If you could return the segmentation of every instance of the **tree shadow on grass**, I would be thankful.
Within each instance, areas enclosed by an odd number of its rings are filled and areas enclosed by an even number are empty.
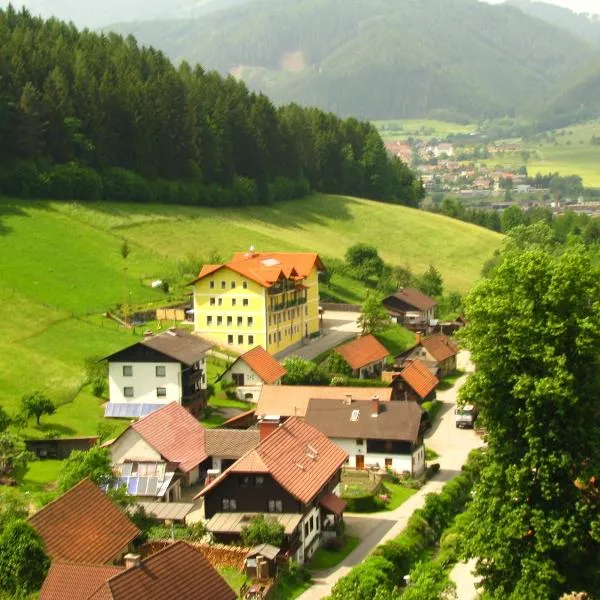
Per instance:
[[[38,436],[27,435],[28,439],[49,439],[50,433],[56,433],[57,436],[52,435],[51,437],[73,436],[76,432],[76,430],[68,426],[54,423],[45,423],[43,422],[38,425],[34,425],[35,432],[40,432]]]
[[[9,234],[13,232],[13,228],[5,223],[4,220],[8,217],[28,217],[32,216],[23,209],[24,206],[28,206],[45,210],[53,210],[50,206],[48,202],[35,200],[16,200],[0,197],[0,236]]]

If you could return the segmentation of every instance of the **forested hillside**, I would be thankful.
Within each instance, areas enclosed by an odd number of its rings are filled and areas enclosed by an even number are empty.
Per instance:
[[[567,8],[543,2],[528,0],[507,0],[508,4],[514,5],[527,14],[546,22],[551,25],[565,30],[589,42],[596,44],[600,44],[600,15],[595,15],[579,14]]]
[[[0,194],[37,197],[171,202],[214,206],[265,203],[306,195],[309,188],[415,205],[422,189],[410,170],[398,160],[389,158],[374,125],[354,119],[343,120],[318,110],[291,105],[276,109],[265,95],[250,93],[244,84],[183,62],[177,69],[160,51],[139,46],[132,37],[125,39],[114,34],[100,35],[53,20],[47,21],[10,9],[0,12],[0,178]]]
[[[124,24],[113,28],[119,32],[133,32],[139,39],[162,49],[175,60],[187,59],[200,61],[208,67],[240,75],[252,88],[266,91],[275,102],[296,101],[317,106],[344,115],[356,115],[367,118],[439,117],[457,120],[476,117],[535,113],[566,75],[584,64],[591,55],[591,46],[574,36],[527,15],[515,7],[504,5],[493,6],[474,0],[256,0],[250,3],[213,13],[202,19]]]

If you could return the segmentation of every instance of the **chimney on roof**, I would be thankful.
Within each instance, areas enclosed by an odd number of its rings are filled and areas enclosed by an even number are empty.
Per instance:
[[[259,438],[261,442],[280,426],[280,416],[266,416],[258,423],[259,433]]]
[[[371,417],[375,417],[374,418],[378,417],[379,411],[379,398],[376,394],[371,400]]]
[[[129,553],[124,556],[124,565],[126,569],[129,569],[140,565],[141,560],[141,556],[138,554]]]
[[[345,397],[344,404],[349,405],[351,405],[352,401],[352,394],[346,394]]]

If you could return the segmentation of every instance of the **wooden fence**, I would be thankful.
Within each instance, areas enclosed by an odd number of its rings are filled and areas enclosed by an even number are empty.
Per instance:
[[[323,311],[329,311],[352,312],[361,312],[362,309],[360,305],[353,304],[337,303],[330,303],[324,302],[320,304]]]

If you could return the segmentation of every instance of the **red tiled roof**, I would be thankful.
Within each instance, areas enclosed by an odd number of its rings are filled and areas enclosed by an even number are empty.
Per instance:
[[[168,462],[179,463],[179,469],[186,473],[205,460],[207,456],[205,449],[204,428],[193,415],[176,402],[172,402],[166,406],[153,412],[130,426],[161,454]]]
[[[194,283],[222,268],[228,268],[240,274],[264,287],[270,287],[281,278],[302,280],[306,278],[315,266],[321,271],[325,268],[317,253],[286,253],[276,252],[272,253],[240,252],[235,254],[231,261],[222,265],[204,265]]]
[[[234,425],[239,421],[249,418],[254,416],[255,411],[256,410],[252,409],[236,415],[221,423],[221,427]]]
[[[139,566],[133,567],[109,579],[97,593],[89,597],[90,600],[235,600],[237,595],[227,583],[211,565],[201,552],[185,542],[179,541],[144,559]]]
[[[389,354],[388,350],[371,334],[360,337],[348,343],[336,348],[335,351],[342,356],[352,369],[359,369],[374,362],[384,360]]]
[[[458,348],[455,342],[446,335],[439,333],[425,338],[421,341],[421,345],[432,355],[437,362],[441,362],[457,354],[458,352]]]
[[[122,572],[124,567],[104,565],[61,562],[53,562],[41,589],[38,600],[87,600],[95,592],[110,578]]]
[[[438,385],[439,381],[422,362],[417,359],[408,364],[398,375],[424,400],[435,388]]]
[[[30,522],[43,539],[48,555],[54,560],[103,564],[115,558],[140,532],[124,513],[89,479],[85,479],[56,500],[47,505],[30,518]]]
[[[241,360],[247,364],[266,384],[273,384],[287,373],[286,369],[269,353],[260,346],[257,346],[242,355],[236,360]]]
[[[327,492],[321,499],[320,502],[321,506],[328,511],[337,515],[341,515],[345,509],[347,505],[347,503],[335,494],[331,492]]]
[[[197,497],[202,496],[215,487],[231,473],[247,472],[268,473],[284,488],[292,495],[305,504],[309,503],[339,469],[348,457],[347,453],[330,440],[321,432],[301,419],[291,417],[263,440],[257,448],[249,452],[230,467],[208,486],[200,492]]]
[[[419,290],[414,288],[405,288],[392,295],[402,301],[416,308],[420,311],[427,311],[434,307],[438,304],[436,300],[426,295]]]

